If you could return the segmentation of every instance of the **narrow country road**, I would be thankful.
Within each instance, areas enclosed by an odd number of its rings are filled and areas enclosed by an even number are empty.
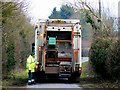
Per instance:
[[[53,83],[49,84],[45,83],[47,84],[40,84],[29,86],[25,87],[27,88],[81,88],[76,84],[66,84],[62,83],[56,84],[58,83],[51,84]],[[28,90],[29,90],[30,89],[28,89]]]
[[[82,57],[82,63],[87,62],[89,61],[89,57]]]
[[[29,90],[29,88],[80,88],[78,83],[71,83],[66,80],[68,79],[47,79],[47,80],[41,83],[38,83],[34,85],[28,85],[26,86],[27,90]]]

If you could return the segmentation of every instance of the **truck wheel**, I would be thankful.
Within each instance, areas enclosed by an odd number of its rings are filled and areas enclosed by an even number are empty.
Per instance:
[[[80,77],[76,77],[75,80],[76,83],[79,83],[80,81]]]
[[[68,82],[71,83],[72,81],[72,79],[70,78],[68,78]]]
[[[68,80],[69,83],[73,83],[74,81],[73,77],[69,77]]]
[[[45,79],[45,73],[42,71],[38,71],[36,74],[36,82],[38,82],[39,83],[44,81]]]

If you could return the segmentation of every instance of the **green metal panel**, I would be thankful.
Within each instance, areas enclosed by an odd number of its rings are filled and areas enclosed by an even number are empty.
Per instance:
[[[50,37],[49,38],[49,45],[56,45],[56,38]]]

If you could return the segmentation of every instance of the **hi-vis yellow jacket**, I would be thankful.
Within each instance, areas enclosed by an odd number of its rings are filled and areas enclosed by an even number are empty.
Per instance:
[[[26,70],[28,73],[30,69],[32,71],[30,72],[35,72],[35,68],[37,63],[38,65],[37,59],[36,61],[34,57],[30,55],[27,59],[26,66]]]

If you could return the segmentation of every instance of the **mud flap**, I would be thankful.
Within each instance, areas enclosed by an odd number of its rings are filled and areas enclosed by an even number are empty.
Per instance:
[[[45,72],[43,71],[37,71],[36,74],[36,80],[35,78],[36,82],[38,82],[39,83],[44,81],[45,79]]]

